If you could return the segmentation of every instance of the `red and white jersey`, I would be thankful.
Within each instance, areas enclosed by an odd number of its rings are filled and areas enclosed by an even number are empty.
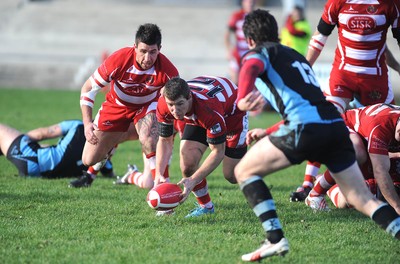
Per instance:
[[[230,18],[228,24],[229,29],[230,29],[235,32],[236,44],[236,52],[237,50],[239,56],[242,56],[245,52],[249,50],[242,28],[246,14],[241,8],[241,10],[234,12]]]
[[[400,107],[388,104],[376,104],[370,106],[346,111],[343,116],[346,124],[349,128],[355,131],[367,141],[367,149],[368,153],[386,155],[390,152],[400,152],[400,142],[396,141],[395,137],[396,127],[398,121],[400,117]]]
[[[400,0],[328,0],[325,6],[322,18],[327,24],[336,25],[338,30],[338,41],[333,68],[359,74],[378,75],[383,75],[387,74],[387,69],[384,52],[386,47],[386,36],[389,27],[396,28],[400,28]]]
[[[191,111],[184,116],[185,123],[192,124],[202,127],[207,130],[207,138],[217,138],[231,131],[236,130],[236,128],[227,127],[226,118],[236,115],[243,116],[244,112],[239,110],[236,106],[237,92],[237,86],[229,80],[223,77],[201,76],[187,82],[191,90],[193,101]],[[157,118],[158,122],[166,124],[173,124],[174,118],[170,112],[163,96],[161,96],[158,102],[157,109]]]
[[[160,91],[167,81],[173,77],[178,76],[178,70],[164,55],[160,53],[153,67],[147,70],[142,70],[136,59],[135,49],[132,47],[127,47],[119,50],[110,55],[99,67],[92,76],[90,80],[102,88],[110,83],[110,89],[111,97],[109,96],[106,98],[114,98],[116,104],[131,107],[138,107],[150,102],[159,97]]]

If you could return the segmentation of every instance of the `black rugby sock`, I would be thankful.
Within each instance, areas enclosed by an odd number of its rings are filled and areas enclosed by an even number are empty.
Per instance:
[[[244,195],[248,201],[251,207],[260,220],[266,233],[267,239],[272,243],[278,243],[284,236],[284,234],[276,212],[275,204],[273,200],[272,196],[268,188],[264,182],[261,177],[255,176],[247,181],[240,185],[242,191]]]
[[[397,239],[400,239],[400,217],[392,207],[387,204],[384,204],[378,208],[372,215],[371,219],[375,222],[382,228],[387,232]]]

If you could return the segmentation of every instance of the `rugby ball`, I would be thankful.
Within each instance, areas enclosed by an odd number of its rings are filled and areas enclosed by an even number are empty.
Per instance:
[[[157,210],[169,210],[174,208],[178,206],[181,199],[180,195],[182,194],[182,190],[177,184],[165,182],[158,185],[151,189],[147,195],[147,202],[150,207]]]

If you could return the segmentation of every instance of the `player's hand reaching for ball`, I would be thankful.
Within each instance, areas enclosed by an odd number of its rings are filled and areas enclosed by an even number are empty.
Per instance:
[[[162,183],[167,182],[168,182],[166,178],[164,176],[160,175],[156,175],[155,179],[154,180],[154,186],[156,186]]]
[[[191,178],[184,178],[176,184],[183,186],[184,188],[183,193],[182,191],[181,199],[180,203],[182,204],[188,197],[191,192],[198,183]]]

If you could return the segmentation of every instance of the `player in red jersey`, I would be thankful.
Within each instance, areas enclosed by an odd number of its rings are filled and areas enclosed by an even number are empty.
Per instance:
[[[374,178],[372,164],[369,162],[363,166],[362,170],[364,174],[365,181],[367,185],[370,190],[379,200],[387,201],[378,187],[376,178]],[[343,209],[344,208],[352,208],[352,206],[348,203],[340,189],[338,185],[334,184],[327,192],[327,194],[330,198],[335,207]],[[400,195],[400,158],[390,157],[390,164],[389,175],[390,175],[396,192],[399,197]]]
[[[388,104],[377,104],[347,111],[342,115],[346,124],[351,132],[350,136],[356,151],[357,162],[361,167],[366,165],[367,171],[364,167],[364,177],[370,175],[368,172],[368,159],[372,167],[372,174],[376,181],[378,187],[386,201],[400,214],[400,199],[396,192],[393,182],[393,180],[398,182],[399,178],[392,179],[390,172],[391,163],[389,153],[393,153],[400,152],[400,107]],[[305,201],[307,205],[316,210],[323,210],[327,209],[324,199],[324,194],[335,183],[328,170],[322,177],[318,179],[314,187],[309,194]]]
[[[387,29],[391,27],[393,37],[400,43],[400,0],[387,0],[383,1],[369,0],[362,1],[328,0],[316,31],[311,40],[306,58],[312,66],[319,56],[329,35],[337,25],[338,31],[338,44],[335,52],[335,56],[329,82],[329,87],[324,91],[329,101],[334,104],[342,114],[353,99],[355,94],[359,95],[359,100],[362,105],[370,105],[378,103],[391,103],[395,100],[388,75],[388,70],[385,59]]]
[[[85,83],[82,88],[80,103],[85,129],[86,143],[83,151],[82,160],[85,165],[91,165],[107,158],[108,153],[120,142],[120,138],[128,129],[129,125],[133,122],[138,133],[143,152],[146,156],[152,171],[152,176],[155,177],[155,151],[158,138],[156,116],[155,112],[160,90],[171,77],[178,76],[178,69],[160,52],[161,46],[161,32],[157,25],[148,23],[138,26],[133,47],[127,47],[117,50],[106,59]],[[106,94],[106,98],[93,121],[92,112],[96,94],[106,85],[110,85],[110,91]],[[152,186],[142,186],[146,188],[151,188]]]
[[[326,4],[317,29],[310,42],[306,57],[312,66],[319,56],[328,38],[336,25],[338,29],[338,44],[335,52],[335,56],[329,82],[329,87],[324,91],[328,101],[333,102],[342,114],[349,106],[355,95],[362,105],[370,105],[380,103],[394,103],[394,95],[388,74],[387,64],[400,74],[400,66],[390,52],[386,45],[386,34],[390,26],[394,38],[400,41],[400,0],[391,1],[387,0],[383,1],[370,0],[360,1],[329,0]],[[312,187],[314,179],[321,164],[308,162],[303,183],[291,196],[291,201],[303,201]]]
[[[180,161],[183,178],[179,183],[184,186],[182,202],[187,198],[191,191],[195,194],[199,206],[185,217],[194,217],[214,213],[214,207],[208,192],[206,177],[216,169],[222,161],[224,177],[231,183],[236,183],[233,171],[235,166],[245,154],[247,150],[245,139],[248,127],[248,121],[247,112],[241,111],[236,107],[237,87],[234,83],[224,77],[200,76],[187,82],[180,78],[174,78],[168,81],[158,102],[157,111],[157,119],[159,123],[159,133],[160,137],[157,146],[156,183],[163,181],[163,174],[172,153],[173,141],[173,125],[175,120],[184,121],[184,126],[179,126],[181,131]],[[208,146],[211,151],[202,164],[199,163]]]
[[[228,27],[225,33],[224,38],[225,45],[228,53],[227,54],[229,61],[230,80],[237,84],[241,56],[248,50],[248,48],[242,28],[245,16],[255,8],[255,0],[241,0],[241,9],[234,12],[229,19],[228,23]]]

